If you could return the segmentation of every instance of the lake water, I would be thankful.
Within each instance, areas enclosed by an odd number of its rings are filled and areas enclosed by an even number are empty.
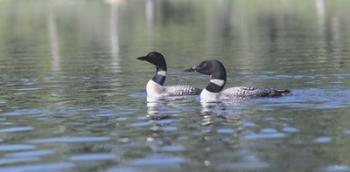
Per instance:
[[[0,0],[0,172],[35,171],[103,171],[111,172],[166,171],[333,171],[350,171],[350,20],[349,2],[344,0],[325,1],[283,0],[250,1],[240,0],[175,0],[109,0],[105,1],[99,0]],[[146,104],[145,84],[154,74],[154,67],[135,58],[156,49],[165,55],[169,68],[166,84],[189,84],[204,88],[209,77],[193,73],[184,73],[183,70],[206,59],[217,58],[224,63],[228,72],[227,86],[254,86],[292,89],[293,95],[284,97],[254,99],[202,107],[197,96],[154,104]]]

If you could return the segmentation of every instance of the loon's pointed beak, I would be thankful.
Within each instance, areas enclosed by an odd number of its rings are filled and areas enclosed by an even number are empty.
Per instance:
[[[184,70],[184,72],[195,72],[197,67],[197,65],[196,65],[192,67]]]
[[[149,56],[143,56],[139,57],[136,59],[140,60],[144,61],[148,59],[146,58]]]

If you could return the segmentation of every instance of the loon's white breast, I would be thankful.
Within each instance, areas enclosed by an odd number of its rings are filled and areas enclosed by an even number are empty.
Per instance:
[[[206,90],[208,89],[203,89],[200,95],[200,101],[203,102],[219,102],[220,100],[220,93],[217,93]]]
[[[158,98],[164,96],[165,90],[164,86],[160,85],[152,80],[149,80],[146,86],[147,97],[151,97]]]

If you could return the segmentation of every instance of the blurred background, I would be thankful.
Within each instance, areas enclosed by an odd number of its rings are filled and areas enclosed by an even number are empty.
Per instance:
[[[0,53],[2,71],[22,67],[22,63],[28,63],[21,60],[31,58],[31,70],[22,72],[28,74],[33,72],[42,74],[68,72],[70,67],[82,64],[70,63],[73,55],[76,61],[80,60],[80,54],[90,54],[84,60],[95,60],[102,59],[92,54],[104,53],[113,56],[110,60],[114,64],[113,69],[123,70],[123,66],[130,68],[141,64],[134,58],[146,53],[151,50],[157,50],[164,53],[171,67],[175,66],[179,59],[185,60],[183,64],[196,62],[200,59],[219,57],[229,59],[227,64],[247,68],[259,68],[269,70],[279,66],[281,56],[294,56],[288,64],[293,65],[304,64],[302,70],[313,71],[303,62],[316,61],[322,64],[327,63],[323,70],[333,67],[342,70],[348,69],[349,65],[344,62],[348,50],[349,30],[348,8],[350,4],[344,0],[326,1],[322,0],[308,1],[271,0],[265,1],[227,1],[223,0],[209,1],[163,1],[151,0],[139,1],[113,0],[99,1],[85,0],[41,1],[37,0],[23,1],[17,0],[11,1],[1,0]],[[284,66],[283,71],[294,70]]]

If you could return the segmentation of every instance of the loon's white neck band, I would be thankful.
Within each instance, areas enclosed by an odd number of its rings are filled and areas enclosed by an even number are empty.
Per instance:
[[[159,70],[157,73],[157,75],[166,76],[166,71],[162,70]]]
[[[219,86],[223,86],[225,83],[225,81],[221,79],[211,79],[210,82],[215,84]]]

